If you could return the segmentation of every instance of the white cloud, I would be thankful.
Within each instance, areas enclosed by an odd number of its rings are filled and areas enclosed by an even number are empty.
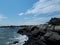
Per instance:
[[[58,15],[51,16],[54,17],[60,18],[60,14]]]
[[[47,22],[50,18],[50,17],[45,18],[47,17],[42,17],[40,18],[34,18],[31,20],[27,20],[29,21],[24,22],[24,24],[29,25],[34,25],[43,24]]]
[[[23,19],[27,20],[31,18],[26,17]]]
[[[0,15],[0,19],[5,18],[3,19],[7,18],[7,17]]]
[[[60,11],[60,0],[40,0],[35,3],[33,5],[30,9],[27,9],[27,11],[22,13],[22,15],[26,15],[33,14],[34,15],[33,19],[29,20],[23,23],[30,25],[28,24],[41,24],[42,22],[42,24],[50,20],[51,17],[60,17],[60,15],[56,15],[52,16],[54,15],[48,17],[44,16],[47,14],[50,14],[56,11]],[[43,17],[38,18],[37,15],[42,15],[40,14],[45,14]]]
[[[20,13],[17,15],[21,16],[25,13]]]
[[[59,5],[60,0],[52,0],[48,1],[44,0],[46,1],[41,1],[39,0],[38,2],[33,5],[32,9],[28,9],[26,13],[27,14],[38,14],[45,13],[49,13],[60,10],[60,3]]]
[[[59,5],[60,1],[60,0],[40,0],[38,1],[34,4],[33,5],[31,9],[29,9],[24,13],[20,13],[20,15],[27,14],[25,15],[30,14],[41,14],[50,13],[56,11],[60,11],[60,3]]]
[[[55,16],[43,17],[37,18],[37,17],[30,19],[32,20],[26,20],[28,21],[24,22],[24,24],[29,25],[37,25],[47,23],[52,17],[56,17],[59,18],[60,16],[60,15],[53,15]]]
[[[7,18],[7,17],[4,16],[0,14],[0,22]]]

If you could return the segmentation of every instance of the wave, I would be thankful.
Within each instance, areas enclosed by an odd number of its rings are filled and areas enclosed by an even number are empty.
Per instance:
[[[24,45],[22,44],[26,43],[24,42],[28,40],[28,36],[24,35],[20,35],[16,36],[13,38],[11,38],[9,39],[13,41],[7,42],[7,45]],[[14,43],[15,41],[15,44]]]

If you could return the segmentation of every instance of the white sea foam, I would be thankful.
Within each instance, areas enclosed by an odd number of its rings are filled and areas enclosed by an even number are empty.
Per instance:
[[[17,37],[16,35],[14,39],[13,37],[13,41],[9,42],[7,42],[7,45],[23,45],[25,42],[26,41],[28,40],[28,36],[24,35],[18,35]],[[19,43],[13,44],[14,41],[19,41]]]

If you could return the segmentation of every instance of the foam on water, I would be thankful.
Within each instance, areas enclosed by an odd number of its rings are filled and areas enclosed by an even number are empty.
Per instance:
[[[28,38],[26,35],[21,35],[17,33],[18,29],[19,28],[0,28],[0,45],[23,45],[25,42],[26,40],[27,42]],[[18,43],[14,44],[12,44],[16,41],[18,41]]]
[[[19,36],[15,36],[15,38],[11,38],[10,40],[14,40],[10,42],[7,42],[7,45],[23,45],[25,42],[26,41],[28,40],[28,36],[24,35],[17,35]],[[13,44],[14,41],[20,41],[18,42],[20,43]]]

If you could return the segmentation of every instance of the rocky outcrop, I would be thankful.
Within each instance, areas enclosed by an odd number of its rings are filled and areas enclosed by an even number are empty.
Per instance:
[[[60,25],[58,30],[58,26],[55,26],[54,30],[53,31],[53,26],[49,25],[45,25],[47,24],[44,25],[32,26],[31,27],[27,26],[29,27],[20,28],[18,32],[16,32],[23,35],[27,35],[29,38],[29,40],[23,45],[60,45]]]
[[[60,25],[60,18],[53,17],[55,18],[51,18],[51,19],[48,23],[48,24],[55,25]]]

